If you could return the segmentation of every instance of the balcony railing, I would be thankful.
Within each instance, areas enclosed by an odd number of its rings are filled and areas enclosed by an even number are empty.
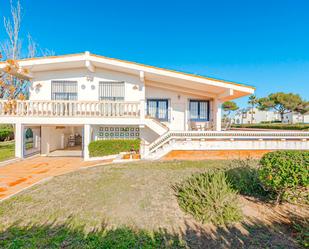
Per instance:
[[[4,116],[11,117],[9,116],[20,117],[105,117],[114,118],[125,117],[135,118],[139,117],[142,113],[142,102],[110,101],[97,101],[93,102],[85,101],[52,101],[54,100],[46,101],[41,101],[29,100],[23,101],[19,100],[15,101],[0,100],[0,116]]]

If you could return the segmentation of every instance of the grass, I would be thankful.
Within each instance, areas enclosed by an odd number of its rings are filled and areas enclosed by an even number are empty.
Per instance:
[[[8,248],[128,248],[128,242],[130,248],[181,248],[183,242],[188,248],[298,248],[298,244],[285,228],[287,226],[270,207],[266,207],[258,202],[239,197],[239,204],[244,211],[244,220],[234,225],[223,227],[203,224],[197,221],[190,215],[185,214],[179,206],[172,186],[183,181],[192,175],[216,169],[229,169],[231,161],[206,161],[182,162],[174,161],[172,162],[145,162],[100,166],[83,170],[54,178],[44,183],[35,186],[15,196],[0,203],[0,247]],[[303,214],[303,209],[295,209]],[[270,217],[264,217],[268,212]],[[114,245],[108,247],[104,245]],[[267,219],[268,223],[263,222]]]
[[[14,141],[9,141],[11,142],[0,142],[0,162],[3,161],[8,160],[14,158],[15,154],[15,145]]]
[[[21,228],[17,229],[14,228],[8,229],[5,235],[6,237],[5,241],[0,239],[0,247],[3,248],[81,248],[100,248],[104,249],[119,248],[127,249],[128,248],[173,248],[178,249],[185,248],[185,243],[177,236],[168,234],[165,230],[160,230],[152,233],[144,230],[138,230],[124,227],[108,230],[102,229],[102,231],[93,231],[85,235],[82,228],[71,229],[65,225],[57,226],[46,226]]]
[[[293,228],[295,231],[295,235],[297,240],[303,247],[308,248],[309,248],[309,223],[308,219],[303,219],[305,220],[297,220],[297,222],[294,222],[293,227]]]

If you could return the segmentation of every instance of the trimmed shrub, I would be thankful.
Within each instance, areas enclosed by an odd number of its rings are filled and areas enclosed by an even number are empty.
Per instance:
[[[8,128],[2,128],[4,129],[0,129],[0,141],[12,140],[13,136],[14,138],[14,133],[12,129]]]
[[[308,187],[309,183],[309,151],[278,151],[265,154],[262,158],[260,162],[261,166],[259,170],[259,177],[261,181],[265,188],[275,192],[277,194],[277,198],[276,203],[282,202],[286,193],[292,192],[298,188],[304,187]]]
[[[246,128],[263,129],[269,129],[288,130],[309,130],[309,124],[292,124],[274,123],[261,123],[259,124],[236,124],[232,125],[232,127],[237,128]]]
[[[139,151],[140,145],[140,140],[138,139],[131,140],[127,139],[118,139],[116,140],[100,140],[91,142],[88,147],[89,151],[90,157],[97,157],[111,155],[118,154],[121,152],[129,152],[133,150],[135,151]]]
[[[238,204],[237,192],[232,189],[223,171],[212,171],[196,175],[173,187],[177,193],[178,203],[182,209],[203,223],[212,223],[216,225],[221,225],[242,220],[242,215],[241,210]]]

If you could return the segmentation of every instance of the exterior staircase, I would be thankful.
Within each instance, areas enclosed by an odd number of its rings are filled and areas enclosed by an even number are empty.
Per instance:
[[[159,121],[155,119],[151,118],[146,118],[145,120],[146,126],[150,128],[152,130],[157,134],[160,136],[161,136],[167,132],[168,130],[169,132],[169,128],[163,124]]]

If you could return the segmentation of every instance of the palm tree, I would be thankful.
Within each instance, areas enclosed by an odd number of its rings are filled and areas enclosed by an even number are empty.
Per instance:
[[[254,107],[257,105],[258,101],[258,97],[257,99],[256,95],[251,95],[249,98],[248,103],[251,107],[251,123],[253,123],[254,117],[253,118]]]

